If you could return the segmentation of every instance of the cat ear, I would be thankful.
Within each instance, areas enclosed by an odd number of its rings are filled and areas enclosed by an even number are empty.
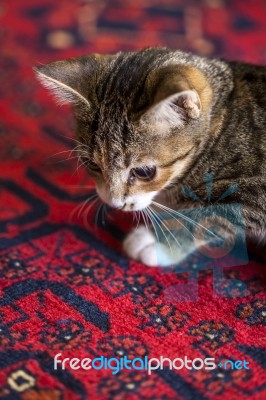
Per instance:
[[[184,127],[185,121],[189,118],[196,119],[200,116],[201,106],[200,98],[195,90],[186,90],[171,95],[151,106],[146,113],[142,117],[143,120],[151,120],[156,123],[163,123],[169,125],[169,127],[175,127],[180,128]]]
[[[140,119],[144,122],[153,123],[157,123],[159,129],[171,127],[182,128],[191,120],[198,119],[202,113],[206,113],[209,108],[212,96],[212,92],[206,77],[197,68],[180,65],[168,65],[157,70],[152,71],[149,75],[146,82],[145,89],[150,104]]]
[[[98,63],[96,57],[90,56],[84,56],[66,60],[53,62],[49,64],[36,67],[33,68],[39,80],[46,88],[52,92],[60,104],[70,103],[75,104],[82,104],[90,108],[90,102],[88,96],[92,80]]]

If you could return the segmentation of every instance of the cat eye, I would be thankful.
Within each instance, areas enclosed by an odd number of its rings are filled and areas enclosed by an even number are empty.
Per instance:
[[[101,168],[95,163],[91,162],[89,162],[88,166],[91,171],[96,172],[101,172]]]
[[[131,174],[135,177],[141,180],[150,180],[154,178],[156,171],[156,167],[154,166],[146,166],[144,167],[134,168],[131,170]]]

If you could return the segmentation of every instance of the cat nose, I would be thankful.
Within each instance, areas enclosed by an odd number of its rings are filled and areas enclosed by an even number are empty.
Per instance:
[[[126,204],[122,201],[117,199],[112,199],[112,205],[113,207],[118,209],[122,209],[124,208]]]

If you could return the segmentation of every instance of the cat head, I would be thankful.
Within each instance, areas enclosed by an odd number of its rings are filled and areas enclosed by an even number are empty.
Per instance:
[[[125,210],[140,210],[150,205],[153,198],[163,189],[183,176],[189,168],[204,143],[208,126],[212,99],[212,89],[206,77],[201,70],[194,66],[184,62],[181,56],[173,59],[167,49],[157,49],[153,48],[136,52],[101,55],[96,54],[60,61],[34,68],[38,78],[56,97],[62,103],[72,103],[77,123],[77,138],[81,143],[80,154],[89,172],[96,182],[96,189],[101,199],[110,206]]]

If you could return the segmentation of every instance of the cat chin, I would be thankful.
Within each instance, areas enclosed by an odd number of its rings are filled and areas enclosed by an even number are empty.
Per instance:
[[[158,191],[153,191],[151,192],[144,193],[134,196],[128,196],[126,200],[126,205],[123,209],[123,210],[128,211],[140,211],[145,209],[151,205],[153,199],[156,195]]]

